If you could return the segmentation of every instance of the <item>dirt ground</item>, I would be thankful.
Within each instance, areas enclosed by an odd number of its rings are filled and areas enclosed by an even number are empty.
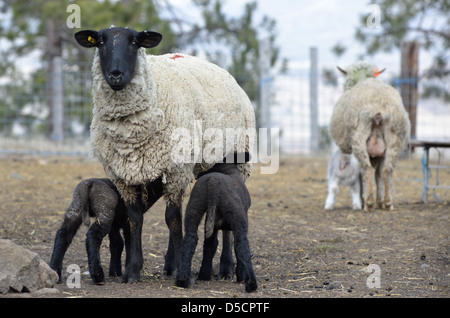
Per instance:
[[[197,281],[193,287],[185,290],[174,286],[174,279],[163,277],[164,256],[168,242],[168,232],[164,218],[164,204],[161,199],[144,217],[143,235],[144,266],[140,282],[130,285],[120,283],[120,278],[108,278],[103,286],[94,285],[87,274],[87,258],[84,244],[86,228],[82,225],[66,255],[63,266],[63,283],[55,286],[61,293],[27,297],[154,297],[221,298],[225,297],[252,298],[312,298],[349,297],[353,298],[400,297],[450,297],[449,227],[450,223],[450,190],[438,190],[439,204],[430,192],[428,204],[421,203],[422,169],[420,159],[404,159],[399,162],[394,175],[395,197],[395,211],[376,210],[369,213],[352,210],[349,190],[342,187],[335,211],[325,211],[323,207],[327,192],[326,169],[328,160],[324,157],[282,157],[278,173],[271,175],[262,175],[257,164],[251,179],[247,183],[252,199],[252,205],[249,211],[249,238],[253,264],[258,279],[259,287],[256,293],[245,294],[244,286],[233,281]],[[46,262],[50,261],[55,233],[61,224],[65,210],[71,201],[73,189],[82,179],[105,176],[103,169],[96,161],[80,157],[44,157],[20,155],[0,156],[0,238],[10,239],[16,243],[38,253]],[[79,264],[82,274],[80,288],[67,288],[66,281],[68,275],[65,271],[69,264]],[[371,286],[367,267],[373,263],[379,267],[380,287]],[[109,259],[108,240],[106,237],[102,246],[102,260],[104,269],[107,274]],[[193,262],[193,273],[199,272],[203,239],[202,235]],[[439,175],[440,185],[450,185],[450,170],[440,170]],[[2,297],[24,297],[18,294],[10,294]]]

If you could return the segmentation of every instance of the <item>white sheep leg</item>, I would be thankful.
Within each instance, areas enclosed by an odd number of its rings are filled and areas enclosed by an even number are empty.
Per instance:
[[[337,178],[332,177],[328,182],[328,193],[325,204],[325,208],[326,210],[330,210],[334,209],[336,201],[336,197],[339,191],[339,187],[338,182],[336,179]]]
[[[383,174],[384,164],[384,158],[377,158],[375,164],[374,163],[375,169],[375,178],[377,190],[377,208],[385,209],[385,191]]]
[[[360,190],[361,185],[359,179],[359,177],[355,182],[355,183],[351,185],[350,189],[352,200],[352,206],[353,210],[360,210],[362,209],[361,194]]]
[[[384,208],[387,210],[392,210],[394,209],[393,204],[393,188],[392,179],[394,167],[394,163],[391,157],[387,157],[384,165],[382,170],[382,174],[384,186]]]

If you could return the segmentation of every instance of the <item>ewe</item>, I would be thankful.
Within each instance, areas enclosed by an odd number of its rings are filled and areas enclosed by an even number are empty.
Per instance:
[[[102,163],[106,172],[117,187],[126,204],[131,227],[130,258],[123,276],[123,281],[131,283],[139,279],[143,263],[141,240],[143,214],[146,208],[142,201],[144,185],[161,178],[163,195],[166,200],[166,222],[171,233],[163,271],[168,275],[174,274],[178,265],[182,240],[181,204],[186,188],[197,173],[213,166],[216,161],[197,158],[195,150],[188,153],[191,160],[181,161],[172,160],[181,142],[174,137],[174,132],[184,129],[194,136],[198,127],[194,124],[200,122],[201,133],[210,128],[223,131],[230,129],[240,132],[237,143],[224,138],[222,147],[216,147],[214,158],[221,160],[230,151],[242,152],[249,151],[248,131],[255,129],[255,116],[251,101],[230,74],[217,66],[198,58],[182,54],[168,54],[160,56],[146,56],[145,49],[157,46],[163,37],[159,33],[147,31],[138,32],[131,29],[113,26],[99,31],[86,30],[75,33],[75,37],[79,44],[85,47],[95,47],[96,51],[92,67],[94,108],[91,129],[92,152]],[[239,168],[245,180],[251,173],[252,163],[241,163]],[[209,141],[204,137],[197,146],[202,152]],[[230,150],[230,143],[235,148]]]
[[[375,78],[382,72],[378,71],[374,65],[363,62],[352,64],[346,71],[340,69],[346,76],[346,81],[344,87],[344,92],[334,107],[330,125],[330,134],[342,152],[348,154],[353,153],[358,160],[361,167],[364,207],[365,212],[371,210],[374,204],[373,179],[375,174],[377,193],[376,201],[379,208],[393,209],[393,194],[392,175],[398,158],[409,142],[410,132],[410,122],[399,93],[392,87]]]

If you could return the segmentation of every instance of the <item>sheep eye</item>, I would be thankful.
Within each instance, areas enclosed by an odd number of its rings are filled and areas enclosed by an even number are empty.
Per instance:
[[[99,45],[103,45],[104,43],[103,39],[100,39],[99,41]]]
[[[133,39],[131,43],[132,45],[136,45],[137,41],[136,39]]]

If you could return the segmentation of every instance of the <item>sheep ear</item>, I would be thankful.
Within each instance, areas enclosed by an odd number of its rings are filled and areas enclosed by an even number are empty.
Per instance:
[[[347,75],[347,72],[339,67],[338,65],[337,68],[337,69],[345,75]]]
[[[89,48],[92,47],[98,47],[98,33],[97,31],[89,30],[83,30],[83,31],[76,32],[74,36],[76,40],[81,46]]]
[[[137,42],[138,40],[138,45],[141,47],[147,48],[151,48],[155,47],[160,43],[162,39],[162,35],[156,32],[150,31],[143,31],[138,33]]]
[[[386,68],[384,68],[384,70],[383,68],[380,72],[377,68],[374,74],[375,78],[376,77],[378,76],[386,70]]]

